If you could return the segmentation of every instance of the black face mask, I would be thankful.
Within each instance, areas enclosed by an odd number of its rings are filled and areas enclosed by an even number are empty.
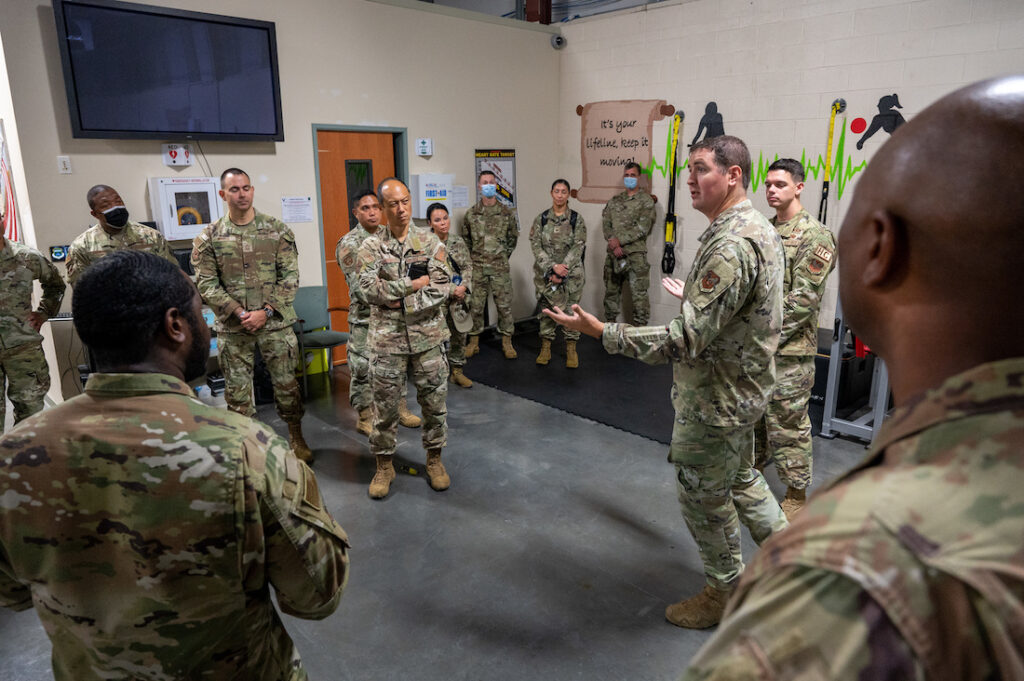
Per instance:
[[[127,223],[129,218],[129,214],[126,208],[122,206],[116,206],[103,212],[104,217],[107,225],[119,229],[124,227]]]

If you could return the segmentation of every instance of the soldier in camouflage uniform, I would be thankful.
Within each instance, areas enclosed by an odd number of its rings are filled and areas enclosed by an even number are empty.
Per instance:
[[[769,168],[765,181],[768,204],[777,210],[771,221],[782,238],[786,256],[783,296],[783,321],[781,339],[776,355],[776,384],[772,398],[755,432],[755,460],[761,469],[771,460],[788,490],[781,506],[789,519],[803,507],[812,472],[812,441],[808,406],[814,382],[818,314],[828,275],[834,266],[835,241],[831,232],[804,209],[799,198],[804,186],[804,167],[795,159],[778,159]]]
[[[381,215],[380,206],[375,192],[367,189],[355,198],[353,213],[359,224],[341,238],[336,245],[336,260],[346,279],[350,297],[348,320],[351,336],[347,346],[347,356],[351,375],[349,396],[351,405],[358,411],[357,431],[368,436],[372,429],[372,392],[369,380],[369,360],[370,350],[367,345],[370,308],[359,286],[358,252],[364,240],[375,233],[380,225]],[[404,426],[413,428],[421,426],[421,419],[410,412],[404,399],[399,404],[399,422]]]
[[[450,218],[446,205],[434,202],[427,210],[427,218],[432,231],[445,247],[449,266],[452,273],[452,299],[445,311],[445,317],[450,335],[449,348],[447,356],[451,369],[450,382],[464,388],[472,387],[472,381],[464,375],[466,334],[456,328],[452,313],[452,306],[468,304],[467,295],[472,289],[472,264],[468,248],[459,236],[450,234]]]
[[[575,305],[573,316],[545,311],[555,319],[603,340],[605,349],[651,363],[672,362],[674,378],[672,398],[676,416],[668,459],[675,464],[679,499],[685,520],[699,548],[707,583],[701,594],[666,608],[666,618],[676,626],[703,629],[717,624],[743,569],[739,524],[745,524],[758,544],[787,525],[786,518],[760,473],[753,466],[753,428],[764,412],[774,381],[773,355],[776,351],[782,318],[783,249],[779,237],[746,197],[750,166],[748,147],[736,137],[720,136],[693,146],[689,159],[690,175],[688,182],[694,206],[711,220],[686,281],[664,278],[665,289],[682,300],[681,313],[666,326],[633,327],[623,324],[601,323]]]
[[[205,370],[210,331],[203,321],[199,294],[180,268],[149,253],[121,252],[104,259],[84,273],[76,286],[73,307],[76,328],[101,369],[89,377],[84,394],[27,419],[0,441],[0,605],[19,611],[34,607],[52,642],[53,675],[57,681],[230,678],[300,681],[307,678],[298,654],[272,603],[271,586],[281,612],[308,619],[321,619],[336,610],[348,576],[347,537],[327,510],[311,470],[290,453],[286,442],[267,427],[247,417],[200,403],[187,384]]]
[[[566,311],[580,301],[585,280],[583,259],[587,240],[585,219],[575,211],[567,207],[570,190],[569,182],[559,178],[552,185],[551,191],[553,206],[536,217],[532,225],[529,238],[534,257],[534,277],[537,299],[544,308],[557,307]],[[555,337],[557,324],[546,316],[540,316],[540,332],[542,346],[535,363],[545,366],[551,359],[551,344]],[[579,362],[576,347],[579,331],[563,327],[566,344],[566,368],[578,368]]]
[[[277,218],[257,212],[252,204],[254,193],[248,174],[235,167],[222,173],[220,195],[228,203],[228,214],[205,228],[194,240],[191,259],[200,293],[217,316],[219,363],[225,379],[225,398],[229,409],[250,417],[256,416],[253,398],[253,370],[255,347],[259,347],[270,374],[278,414],[288,426],[291,445],[301,460],[312,461],[312,455],[302,433],[301,425],[304,409],[295,370],[298,362],[298,343],[292,327],[297,318],[292,306],[299,283],[298,262],[294,233]]]
[[[650,268],[647,258],[647,240],[655,221],[655,209],[653,197],[638,186],[641,169],[638,164],[631,162],[624,167],[624,182],[626,190],[614,196],[606,205],[602,213],[602,225],[604,237],[607,243],[607,251],[604,268],[604,282],[605,286],[604,309],[606,321],[614,323],[620,311],[622,286],[628,280],[632,297],[634,325],[642,326],[648,323],[650,316],[649,288]]]
[[[721,628],[692,661],[686,681],[825,679],[989,680],[1022,678],[1024,667],[1024,491],[1019,480],[1024,461],[1024,365],[1020,339],[1024,333],[1024,309],[1019,300],[1024,278],[1019,258],[1004,256],[1024,252],[1023,207],[1015,173],[1024,149],[1024,78],[1016,76],[973,84],[938,101],[913,118],[877,152],[860,179],[839,236],[841,292],[844,313],[851,327],[887,362],[895,407],[864,462],[813,497],[788,530],[766,542],[746,571]],[[970,134],[949,136],[964,121],[972,121]]]
[[[122,199],[116,190],[106,185],[96,185],[86,193],[91,215],[98,221],[74,240],[70,246],[66,262],[68,281],[73,285],[88,266],[110,253],[124,249],[150,251],[172,262],[177,263],[164,236],[158,231],[129,220],[129,214]]]
[[[461,233],[471,254],[475,285],[471,293],[471,304],[473,323],[465,353],[468,358],[479,352],[479,336],[483,330],[483,321],[488,295],[493,295],[498,314],[497,330],[502,337],[503,354],[508,360],[518,357],[510,339],[515,331],[512,313],[513,288],[510,275],[509,260],[518,241],[519,227],[515,210],[499,202],[496,197],[497,183],[496,177],[491,171],[484,171],[479,174],[478,183],[482,197],[479,202],[469,209],[463,219]]]
[[[379,203],[374,191],[365,191],[355,198],[353,211],[358,223],[336,243],[336,260],[345,277],[349,293],[348,325],[351,336],[347,345],[347,359],[351,375],[349,394],[350,404],[358,413],[357,431],[368,436],[372,428],[372,395],[369,382],[369,350],[367,343],[370,309],[358,282],[358,252],[363,242],[377,231],[380,224],[381,215]]]
[[[443,346],[449,335],[444,318],[444,308],[452,292],[444,245],[429,231],[412,228],[411,198],[407,187],[395,178],[387,178],[379,185],[378,194],[389,227],[365,240],[358,254],[360,269],[359,284],[371,307],[369,337],[371,352],[370,380],[376,407],[373,428],[369,441],[371,453],[376,457],[376,471],[368,490],[371,498],[380,499],[387,495],[395,475],[393,463],[398,423],[398,402],[403,399],[407,374],[412,376],[423,415],[423,445],[427,452],[426,470],[431,487],[437,491],[448,489],[450,479],[441,461],[441,450],[447,444],[446,401],[449,369]]]
[[[50,386],[49,368],[42,347],[42,337],[39,330],[44,322],[59,311],[65,288],[65,283],[56,267],[35,249],[9,240],[0,233],[0,405],[0,434],[4,429],[6,418],[6,401],[3,396],[5,383],[7,398],[13,403],[15,424],[42,410],[45,396]],[[43,293],[38,309],[32,310],[33,281],[39,279]]]

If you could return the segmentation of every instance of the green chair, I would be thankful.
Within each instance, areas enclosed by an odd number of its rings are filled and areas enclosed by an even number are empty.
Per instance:
[[[305,352],[309,350],[328,350],[328,374],[333,370],[330,349],[348,342],[350,333],[331,330],[326,286],[301,287],[297,290],[293,306],[298,318],[293,327],[298,341],[301,361],[304,395],[308,394],[308,379]],[[340,310],[346,308],[331,308]]]

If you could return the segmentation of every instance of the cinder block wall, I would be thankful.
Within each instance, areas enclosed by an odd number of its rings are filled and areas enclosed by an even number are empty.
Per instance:
[[[844,97],[848,110],[836,120],[833,158],[841,141],[844,149],[832,173],[828,226],[837,233],[862,169],[889,135],[880,130],[858,150],[857,118],[869,126],[882,96],[897,94],[906,121],[941,96],[971,81],[1024,70],[1024,4],[1018,0],[809,0],[700,0],[654,4],[634,10],[573,21],[562,28],[568,43],[562,54],[559,117],[559,170],[577,186],[581,178],[579,103],[620,99],[664,99],[687,113],[681,140],[691,141],[708,101],[716,101],[727,133],[741,136],[750,147],[754,161],[752,196],[756,208],[771,214],[764,197],[762,169],[778,156],[806,157],[811,167],[802,200],[813,216],[817,214],[823,177],[817,165],[825,156],[831,102]],[[600,311],[604,249],[599,229],[601,205],[572,203],[591,227],[587,257],[588,279],[583,306]],[[682,172],[676,205],[682,222],[675,277],[685,277],[708,220],[690,208]],[[663,229],[660,221],[650,239],[652,323],[667,321],[678,313],[678,302],[660,289]],[[819,324],[831,327],[839,279],[832,275]],[[661,164],[669,119],[655,123],[652,143],[656,160]],[[668,179],[655,169],[652,188],[659,199],[659,222],[663,216]]]

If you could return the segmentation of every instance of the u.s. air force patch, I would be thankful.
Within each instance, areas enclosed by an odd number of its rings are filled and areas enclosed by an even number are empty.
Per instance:
[[[358,261],[356,250],[340,244],[339,245],[336,255],[337,260],[342,269],[351,272],[355,267]]]
[[[823,270],[825,266],[823,262],[816,258],[811,258],[808,262],[807,267],[810,273],[814,275],[820,274]]]
[[[736,278],[736,269],[726,258],[719,254],[715,254],[702,263],[699,269],[695,269],[696,274],[692,280],[692,284],[688,286],[687,299],[698,309],[703,309],[709,304],[731,288]]]
[[[711,268],[705,274],[700,281],[700,290],[705,293],[709,293],[713,291],[717,285],[721,280],[720,276],[715,273]]]

